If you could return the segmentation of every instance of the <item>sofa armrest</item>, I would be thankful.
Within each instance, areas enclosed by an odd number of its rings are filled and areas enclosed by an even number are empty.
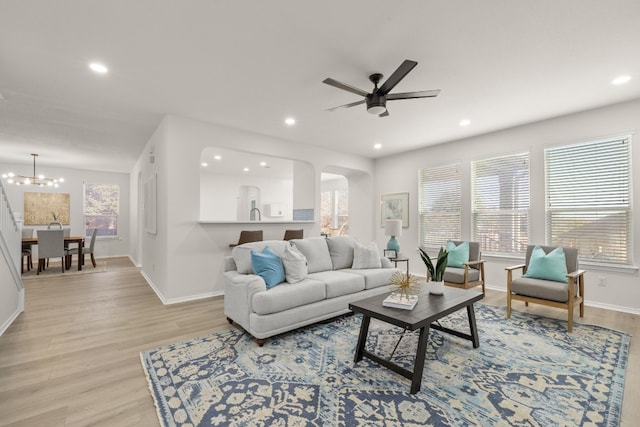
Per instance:
[[[229,271],[224,273],[225,286],[224,307],[224,311],[226,316],[247,330],[250,330],[249,319],[250,313],[253,312],[252,305],[253,295],[258,292],[266,291],[266,284],[261,276],[250,274],[241,274],[236,271]]]

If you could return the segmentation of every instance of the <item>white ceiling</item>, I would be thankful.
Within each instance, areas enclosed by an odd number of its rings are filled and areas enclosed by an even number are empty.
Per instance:
[[[0,95],[0,159],[4,162],[29,164],[31,151],[41,153],[37,164],[128,172],[164,114],[175,114],[286,139],[376,157],[640,97],[640,2],[636,0],[483,0],[336,1],[308,2],[297,0],[245,1],[179,0],[0,0]],[[358,100],[357,96],[321,83],[327,76],[369,91],[368,75],[376,71],[389,76],[405,58],[420,63],[392,92],[442,89],[437,98],[388,102],[390,117],[382,118],[368,114],[363,105],[330,113],[324,109]],[[103,61],[111,70],[105,77],[94,74],[86,67],[90,61]],[[623,73],[634,77],[627,85],[612,86],[609,81]],[[282,122],[286,116],[295,116],[298,124],[289,128]],[[473,122],[464,129],[457,124],[465,117]],[[373,143],[384,144],[379,152],[372,149]]]

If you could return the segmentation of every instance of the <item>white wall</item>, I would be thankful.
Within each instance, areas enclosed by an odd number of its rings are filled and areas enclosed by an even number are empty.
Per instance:
[[[545,147],[595,140],[610,136],[633,134],[632,149],[633,205],[637,211],[640,207],[640,136],[636,134],[640,125],[640,100],[629,102],[552,119],[480,136],[422,149],[377,160],[375,171],[375,185],[377,197],[385,193],[410,192],[410,226],[399,239],[403,254],[410,255],[411,271],[424,276],[425,268],[416,251],[418,244],[418,195],[417,190],[418,170],[425,167],[462,162],[462,237],[467,240],[471,238],[470,173],[470,161],[507,154],[528,151],[530,155],[531,206],[529,242],[534,243],[545,243],[544,162],[543,154]],[[598,269],[588,265],[580,265],[586,269],[586,303],[626,311],[640,313],[640,291],[638,269]],[[505,267],[522,261],[517,259],[493,259],[485,257],[488,261],[486,265],[487,285],[492,288],[506,289]],[[633,221],[634,236],[633,241],[633,255],[636,265],[640,262],[640,215],[636,212]],[[379,245],[384,245],[386,241],[383,230],[377,228],[377,240]],[[607,281],[606,287],[597,286],[598,277],[605,277]],[[379,221],[379,212],[376,217]]]
[[[131,174],[131,191],[139,192],[139,174],[144,181],[155,170],[158,175],[158,234],[139,233],[140,221],[139,217],[131,233],[140,236],[141,245],[135,245],[143,272],[151,281],[156,291],[164,302],[171,303],[222,293],[224,286],[222,278],[223,257],[230,254],[229,244],[237,241],[240,231],[244,229],[263,229],[265,239],[281,239],[286,228],[301,228],[299,224],[292,225],[263,223],[249,226],[236,224],[200,224],[200,157],[203,149],[210,146],[223,147],[304,161],[312,165],[315,176],[314,183],[307,193],[312,195],[317,218],[315,223],[302,225],[306,236],[320,235],[319,217],[320,199],[320,171],[330,164],[357,172],[357,186],[367,199],[354,198],[360,203],[350,207],[350,217],[359,226],[351,228],[352,234],[364,241],[373,240],[373,204],[371,196],[373,189],[372,177],[373,161],[369,159],[247,132],[174,116],[166,116],[150,141]],[[150,165],[147,158],[152,144],[155,151],[155,164]]]
[[[33,192],[66,193],[70,195],[70,226],[72,235],[82,235],[84,231],[83,200],[83,183],[102,184],[118,184],[120,188],[120,210],[118,220],[118,238],[97,238],[95,249],[96,257],[123,256],[128,256],[130,252],[129,247],[129,228],[130,214],[129,210],[130,198],[129,194],[130,188],[129,175],[124,173],[100,172],[96,171],[45,167],[38,166],[37,172],[56,177],[62,176],[66,180],[57,188],[18,186],[9,184],[5,185],[12,209],[22,217],[24,208],[24,192]],[[27,175],[32,173],[32,166],[25,164],[0,164],[0,171],[10,171]],[[46,226],[28,226],[36,229],[47,227]]]

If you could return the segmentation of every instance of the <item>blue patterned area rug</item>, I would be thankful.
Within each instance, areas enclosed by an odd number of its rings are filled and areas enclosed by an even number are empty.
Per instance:
[[[475,304],[481,346],[474,350],[470,342],[435,330],[430,333],[421,391],[413,396],[409,392],[411,381],[365,358],[354,366],[353,359],[361,318],[351,316],[297,330],[271,339],[261,348],[243,331],[234,329],[140,353],[141,359],[162,424],[168,426],[454,426],[614,426],[619,424],[630,336],[626,334],[595,326],[575,324],[573,334],[566,333],[566,322],[515,312],[510,320],[506,319],[504,307]],[[381,356],[390,355],[403,330],[372,320],[367,347]],[[401,341],[392,358],[395,362],[412,370],[418,335],[409,333]],[[441,320],[443,325],[469,331],[465,310]]]

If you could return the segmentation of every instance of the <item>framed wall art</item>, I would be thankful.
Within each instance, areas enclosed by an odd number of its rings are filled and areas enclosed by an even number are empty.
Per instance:
[[[385,220],[390,219],[398,219],[402,220],[402,228],[409,228],[409,193],[394,193],[392,194],[385,194],[381,195],[381,199],[380,206],[381,204],[380,226],[384,228]]]
[[[47,225],[53,222],[59,222],[64,225],[69,225],[70,221],[70,194],[66,193],[27,192],[24,192],[24,225]]]

